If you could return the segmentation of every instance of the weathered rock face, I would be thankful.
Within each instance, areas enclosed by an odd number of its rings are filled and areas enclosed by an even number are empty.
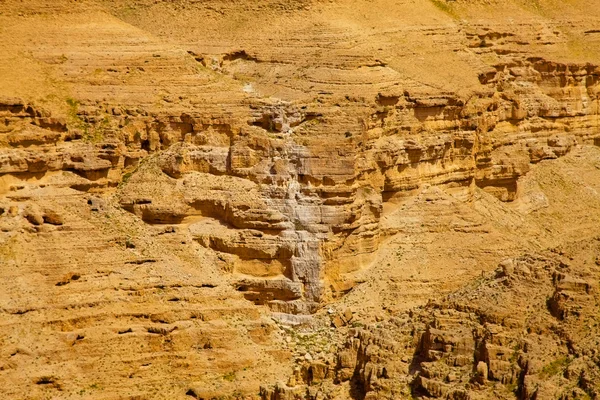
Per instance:
[[[417,397],[453,399],[490,398],[567,398],[596,397],[598,392],[597,377],[600,372],[598,368],[595,333],[581,334],[581,322],[586,321],[588,328],[597,333],[595,310],[597,302],[596,288],[592,282],[598,274],[598,266],[590,266],[580,254],[593,249],[598,250],[597,240],[554,250],[544,255],[529,255],[503,261],[494,273],[438,302],[381,320],[376,326],[349,329],[346,342],[339,346],[332,361],[300,361],[301,379],[292,381],[292,385],[263,389],[263,398],[273,399],[296,398],[344,398],[344,382],[349,383],[352,398],[379,399]],[[571,314],[557,313],[556,297],[578,304]],[[322,363],[325,367],[317,386],[311,379]],[[334,384],[322,384],[323,377]]]
[[[412,1],[294,2],[263,0],[255,2],[136,1],[28,2],[6,0],[0,4],[0,38],[5,48],[0,56],[0,205],[1,253],[12,269],[1,277],[7,286],[19,275],[18,268],[59,304],[48,308],[28,290],[11,286],[0,306],[13,325],[5,331],[14,346],[20,327],[56,327],[99,343],[128,337],[137,346],[160,337],[161,372],[169,368],[169,351],[181,351],[184,360],[171,373],[176,374],[197,362],[190,377],[168,389],[202,399],[233,394],[232,369],[249,382],[242,395],[258,392],[258,385],[292,377],[290,381],[262,389],[262,398],[321,398],[316,386],[355,385],[354,398],[412,394],[459,399],[473,397],[473,386],[490,397],[489,382],[518,386],[524,398],[545,395],[523,360],[510,358],[526,346],[518,337],[502,337],[500,330],[533,325],[496,318],[474,306],[436,303],[394,324],[405,343],[382,331],[355,331],[340,352],[326,351],[290,373],[290,355],[269,315],[291,325],[321,319],[324,304],[350,302],[357,314],[334,311],[332,322],[342,334],[368,315],[383,322],[374,301],[389,315],[446,295],[505,258],[593,235],[597,219],[596,148],[600,143],[600,48],[597,9],[577,0],[568,5],[540,2],[535,7],[521,2]],[[577,316],[595,290],[585,281],[554,267],[548,305],[551,315],[561,321]],[[92,291],[91,309],[109,301],[107,310],[64,322],[70,308],[79,306],[87,289]],[[224,387],[202,374],[219,351],[231,353],[211,373]],[[39,385],[81,390],[43,372]],[[260,366],[243,375],[248,352],[259,352]],[[122,285],[140,297],[139,307],[123,303]],[[120,309],[112,319],[99,316],[114,306]],[[567,208],[577,220],[575,229],[567,223]],[[98,336],[78,331],[103,326]],[[61,261],[45,261],[38,247]],[[385,359],[398,356],[402,362],[388,366]],[[116,273],[123,275],[115,287],[109,279]],[[52,345],[39,351],[50,360]],[[134,358],[135,369],[145,367],[143,359]],[[26,358],[5,368],[14,372]],[[36,363],[29,376],[42,373]],[[551,278],[536,276],[536,285]],[[138,279],[153,281],[139,288]]]
[[[594,144],[598,136],[598,97],[600,69],[591,65],[561,64],[531,58],[520,63],[496,65],[495,70],[481,77],[482,88],[466,101],[453,94],[412,93],[386,93],[362,104],[363,115],[352,129],[361,132],[356,138],[349,130],[344,136],[323,132],[327,125],[305,139],[290,131],[313,121],[327,120],[328,113],[311,113],[283,103],[259,108],[242,126],[235,119],[215,120],[192,115],[120,116],[105,108],[103,117],[76,113],[84,132],[68,128],[66,121],[41,116],[44,112],[15,100],[5,100],[2,107],[6,116],[6,144],[12,148],[5,151],[2,172],[14,176],[55,171],[73,171],[84,180],[70,186],[84,189],[116,187],[124,172],[128,178],[120,187],[121,205],[151,224],[178,224],[191,216],[204,217],[189,228],[200,244],[231,256],[235,265],[251,259],[255,268],[233,268],[244,275],[239,287],[259,304],[269,304],[273,310],[288,313],[312,313],[321,301],[330,297],[328,269],[345,259],[337,269],[342,273],[360,269],[384,237],[379,226],[384,204],[428,184],[439,186],[468,201],[476,185],[505,201],[515,200],[518,179],[529,171],[531,164],[565,155],[575,144]],[[84,140],[90,131],[101,132],[103,139],[93,144]],[[155,174],[167,174],[158,181]],[[149,162],[140,167],[141,159]]]

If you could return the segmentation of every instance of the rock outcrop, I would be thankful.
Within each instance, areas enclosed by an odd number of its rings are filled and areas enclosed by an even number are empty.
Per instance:
[[[414,397],[453,399],[494,398],[567,398],[596,397],[598,392],[596,377],[600,372],[596,363],[596,286],[592,283],[598,274],[598,266],[588,264],[580,254],[598,250],[598,240],[573,244],[567,249],[556,249],[544,255],[528,255],[503,261],[492,275],[484,277],[440,301],[390,317],[368,327],[349,329],[346,342],[338,345],[333,362],[328,363],[327,382],[311,381],[311,372],[317,364],[300,360],[305,378],[286,388],[263,389],[264,399],[305,398],[343,398],[347,396],[369,399],[388,399]],[[580,298],[570,297],[578,306],[571,314],[557,313],[556,298],[567,299],[565,292],[577,293]],[[290,393],[303,393],[299,397]]]
[[[579,0],[563,4],[553,2],[411,1],[213,1],[95,0],[50,2],[0,1],[0,265],[0,312],[7,320],[0,328],[0,392],[19,397],[103,396],[138,396],[289,399],[434,397],[445,398],[526,398],[596,396],[594,359],[572,360],[594,346],[578,342],[596,296],[592,266],[584,271],[564,264],[564,255],[547,255],[544,250],[596,238],[599,221],[600,61],[599,8]],[[526,299],[531,310],[519,315],[519,299]],[[489,275],[497,263],[506,259],[498,274]],[[479,287],[468,286],[483,273]]]
[[[468,201],[477,185],[505,202],[516,199],[518,179],[529,171],[531,164],[565,155],[575,145],[594,144],[597,139],[599,68],[591,65],[560,64],[530,58],[514,66],[497,64],[495,72],[485,76],[480,92],[465,101],[454,94],[403,93],[379,95],[362,106],[371,113],[358,120],[354,129],[363,131],[359,137],[343,135],[339,140],[327,132],[327,123],[302,145],[292,133],[264,127],[250,119],[245,127],[231,119],[224,121],[207,120],[200,115],[118,116],[104,108],[97,117],[78,111],[74,116],[84,128],[69,128],[67,123],[16,100],[4,100],[6,143],[1,170],[15,179],[65,170],[75,174],[69,186],[78,190],[103,189],[119,186],[122,206],[150,224],[179,224],[189,217],[204,217],[189,227],[201,245],[241,260],[264,264],[256,270],[271,270],[270,280],[260,282],[261,276],[247,276],[244,281],[260,278],[253,284],[240,285],[241,291],[252,286],[258,302],[271,305],[274,310],[291,313],[313,313],[321,300],[327,299],[328,270],[345,258],[340,272],[360,269],[385,237],[379,227],[384,204],[428,184],[442,187]],[[306,121],[309,113],[278,106],[279,112]],[[245,268],[245,275],[255,275],[252,268]]]

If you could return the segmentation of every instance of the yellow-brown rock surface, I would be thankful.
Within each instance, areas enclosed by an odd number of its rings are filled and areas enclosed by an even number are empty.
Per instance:
[[[338,0],[325,1],[59,0],[53,2],[0,0],[0,392],[11,398],[222,398],[313,399],[441,397],[446,398],[582,398],[599,396],[595,343],[600,203],[600,3],[594,1]]]

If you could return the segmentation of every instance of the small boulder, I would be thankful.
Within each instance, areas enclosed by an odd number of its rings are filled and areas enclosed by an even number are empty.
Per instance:
[[[34,205],[29,205],[24,209],[23,216],[33,225],[34,225],[38,226],[43,224],[44,222],[44,217],[43,213],[39,207]]]
[[[87,203],[90,207],[91,211],[102,211],[105,205],[103,200],[100,198],[96,197],[92,197],[88,199]]]
[[[46,223],[53,225],[63,225],[64,221],[62,217],[55,211],[51,209],[46,209],[44,210],[43,221]]]

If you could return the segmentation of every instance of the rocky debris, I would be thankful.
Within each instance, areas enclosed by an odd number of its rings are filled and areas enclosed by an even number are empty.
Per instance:
[[[335,377],[329,379],[335,384],[326,388],[323,396],[334,396],[346,382],[363,394],[364,398],[391,399],[410,395],[449,399],[480,398],[513,398],[517,392],[527,400],[542,396],[554,397],[573,389],[573,396],[592,396],[596,389],[581,380],[581,374],[598,375],[598,367],[587,363],[589,347],[588,335],[574,334],[582,328],[574,319],[596,319],[592,300],[577,301],[581,306],[575,312],[558,314],[553,293],[567,291],[593,297],[593,285],[571,274],[598,276],[598,268],[586,269],[570,267],[564,262],[564,258],[550,253],[543,255],[528,255],[502,261],[494,274],[466,287],[444,299],[368,327],[348,330],[348,339],[336,350]],[[581,244],[571,246],[570,252],[581,251]],[[599,249],[596,241],[583,246]],[[305,398],[315,399],[308,394]]]
[[[350,308],[346,308],[343,313],[337,312],[339,313],[334,313],[331,317],[332,325],[337,328],[348,325],[352,322],[354,316],[352,311]]]
[[[54,210],[50,209],[46,209],[45,208],[43,217],[44,223],[46,223],[59,226],[64,224],[64,218],[58,213]]]
[[[42,225],[44,222],[44,216],[43,212],[39,207],[35,205],[31,204],[27,205],[23,212],[23,215],[31,224],[36,225]]]
[[[16,231],[22,229],[44,231],[52,230],[51,226],[59,227],[65,223],[63,216],[53,208],[49,206],[45,207],[38,204],[32,199],[26,195],[21,198],[16,196],[7,202],[0,204],[0,225],[5,232],[12,231]]]

